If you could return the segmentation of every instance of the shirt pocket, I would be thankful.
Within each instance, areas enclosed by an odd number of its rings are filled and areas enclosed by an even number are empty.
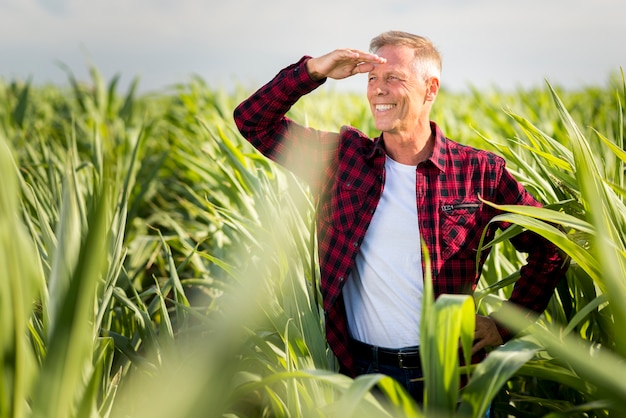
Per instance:
[[[346,232],[354,229],[354,225],[359,216],[360,212],[366,203],[367,191],[360,188],[355,187],[351,181],[337,183],[329,201],[322,205],[320,215],[321,221],[339,231]]]
[[[483,203],[477,200],[468,200],[458,201],[442,202],[440,208],[440,231],[441,253],[443,259],[457,258],[458,259],[468,259],[475,258],[477,254],[478,244],[484,227],[482,219],[483,217]]]

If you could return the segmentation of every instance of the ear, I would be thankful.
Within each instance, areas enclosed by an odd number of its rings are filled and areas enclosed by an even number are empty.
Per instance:
[[[434,101],[438,93],[440,84],[439,79],[438,77],[431,77],[427,82],[427,84],[426,99],[430,101]]]

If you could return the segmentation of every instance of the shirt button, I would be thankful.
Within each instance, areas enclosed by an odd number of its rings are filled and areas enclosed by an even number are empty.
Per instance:
[[[344,281],[344,277],[342,275],[339,279],[340,282],[343,282]]]
[[[356,241],[354,241],[352,245],[353,245],[354,248],[357,248],[358,246],[358,242]]]

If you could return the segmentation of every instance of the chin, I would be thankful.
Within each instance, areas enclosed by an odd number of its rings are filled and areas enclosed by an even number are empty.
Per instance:
[[[376,118],[374,121],[374,125],[377,130],[382,131],[386,130],[388,128],[387,124],[379,121],[376,121]]]
[[[375,126],[378,131],[383,132],[387,132],[391,130],[391,127],[390,127],[385,124],[379,124],[375,123]]]

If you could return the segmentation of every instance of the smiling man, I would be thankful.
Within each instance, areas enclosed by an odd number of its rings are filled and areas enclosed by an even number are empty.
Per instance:
[[[424,266],[420,239],[426,243],[430,256],[434,291],[436,296],[446,293],[471,294],[475,288],[488,251],[476,255],[480,237],[488,224],[487,240],[493,238],[496,227],[488,223],[499,212],[481,202],[479,197],[498,204],[540,205],[506,169],[504,160],[492,153],[462,145],[447,138],[429,115],[439,90],[441,74],[441,56],[431,42],[423,37],[399,31],[384,32],[372,40],[369,53],[351,49],[338,49],[317,58],[306,56],[284,70],[235,109],[235,121],[242,135],[263,154],[283,165],[308,182],[318,203],[317,223],[321,280],[328,343],[339,361],[342,372],[352,376],[377,372],[392,376],[406,388],[419,403],[422,399],[423,389],[419,352],[421,308]],[[368,73],[367,96],[379,136],[373,139],[347,125],[338,132],[326,132],[303,126],[285,116],[293,104],[329,79],[343,79],[361,73]],[[525,232],[511,240],[517,250],[529,254],[509,301],[538,314],[545,309],[566,266],[556,247],[535,234]],[[512,335],[491,318],[476,315],[476,331],[473,351],[477,359],[484,357],[484,348],[500,345]]]

